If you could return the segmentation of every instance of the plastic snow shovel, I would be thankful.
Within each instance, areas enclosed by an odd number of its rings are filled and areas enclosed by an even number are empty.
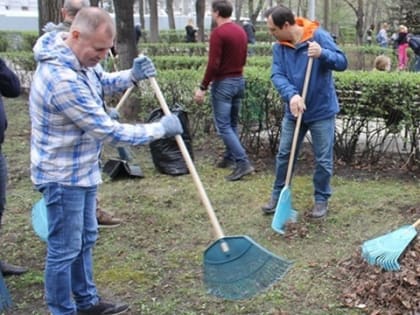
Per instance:
[[[295,222],[297,219],[297,212],[292,207],[292,200],[290,184],[292,173],[296,150],[297,143],[302,117],[302,113],[299,113],[297,119],[295,127],[291,150],[290,153],[288,166],[287,173],[284,186],[280,194],[271,226],[273,230],[281,234],[285,233],[284,229],[284,225],[289,221]],[[306,70],[302,94],[302,98],[305,103],[312,67],[313,62],[313,58],[309,58]]]
[[[237,236],[225,237],[209,199],[205,191],[186,146],[181,135],[176,135],[176,140],[190,173],[192,176],[202,202],[205,206],[217,239],[208,247],[204,253],[203,270],[203,280],[208,292],[217,297],[232,300],[247,299],[268,288],[277,281],[281,279],[291,267],[292,263],[277,256],[265,249],[250,238],[246,236]],[[170,114],[170,110],[154,77],[149,79],[165,115]]]
[[[417,234],[416,227],[420,226],[420,218],[412,225],[407,225],[385,235],[364,242],[362,246],[362,256],[370,265],[377,265],[388,271],[395,271],[400,270],[400,266],[398,260],[405,249],[416,236]]]

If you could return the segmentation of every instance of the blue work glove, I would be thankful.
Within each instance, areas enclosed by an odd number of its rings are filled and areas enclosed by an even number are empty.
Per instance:
[[[108,115],[109,115],[111,119],[116,120],[118,121],[120,118],[119,112],[114,108],[109,108],[108,111]]]
[[[154,65],[150,58],[146,56],[142,56],[134,59],[132,69],[131,71],[132,77],[134,81],[138,81],[146,79],[151,77],[155,77],[157,73]]]
[[[183,128],[179,119],[176,115],[172,114],[168,115],[166,115],[161,118],[160,122],[164,130],[164,137],[167,138],[180,134],[182,134],[183,130]]]

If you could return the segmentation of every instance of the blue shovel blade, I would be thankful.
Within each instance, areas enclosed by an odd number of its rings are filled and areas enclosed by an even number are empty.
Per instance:
[[[285,186],[282,190],[277,204],[271,227],[275,231],[278,233],[283,234],[285,233],[284,229],[284,225],[289,221],[296,222],[297,218],[297,213],[293,208],[292,210],[292,205],[291,190],[289,186]]]
[[[37,202],[36,202],[32,209],[32,226],[35,232],[41,239],[41,240],[46,241],[48,237],[48,223],[46,206],[44,198],[42,198]]]

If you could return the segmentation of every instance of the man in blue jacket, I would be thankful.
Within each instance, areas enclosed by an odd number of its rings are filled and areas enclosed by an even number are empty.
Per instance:
[[[270,200],[261,210],[266,214],[274,213],[280,193],[284,186],[295,126],[297,117],[299,113],[303,115],[296,148],[297,152],[308,130],[311,134],[315,163],[315,168],[313,176],[314,190],[314,206],[310,215],[314,218],[321,218],[326,216],[328,209],[328,200],[331,195],[330,181],[333,171],[333,152],[335,129],[335,116],[340,111],[333,80],[332,71],[344,71],[347,67],[347,59],[343,52],[338,48],[330,34],[319,26],[317,22],[294,16],[291,10],[283,6],[277,6],[267,12],[267,25],[270,32],[277,40],[273,48],[273,58],[271,78],[273,84],[283,99],[285,106],[285,113],[282,123],[282,128],[280,142],[276,160],[276,176]],[[304,103],[301,95],[307,66],[309,58],[313,58],[313,65],[307,95]]]
[[[5,132],[7,128],[7,118],[2,99],[0,96],[0,227],[1,229],[2,216],[5,209],[6,201],[7,171],[7,163],[5,157],[2,152],[1,147],[4,141],[5,136]],[[10,70],[2,59],[0,59],[0,92],[1,96],[10,97],[19,97],[21,90],[19,80],[15,73]],[[3,275],[19,275],[26,272],[27,268],[16,266],[9,264],[4,261],[0,261],[0,270]]]

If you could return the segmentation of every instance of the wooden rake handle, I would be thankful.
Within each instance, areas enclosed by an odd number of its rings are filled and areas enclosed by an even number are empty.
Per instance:
[[[285,186],[289,186],[291,179],[292,172],[295,156],[298,136],[300,131],[300,127],[302,118],[302,114],[303,113],[299,112],[296,123],[294,133],[291,149],[290,153],[288,166],[285,183]],[[313,57],[310,57],[307,65],[304,82],[303,88],[302,95],[303,102],[305,102],[306,97],[312,68],[313,61]]]
[[[420,226],[420,219],[418,219],[412,226],[415,228],[419,226]]]
[[[220,239],[224,237],[224,234],[217,218],[215,212],[205,191],[202,183],[199,177],[190,155],[185,144],[181,135],[176,135],[175,138],[180,149],[183,157],[191,174],[197,189],[202,202],[206,209],[209,217],[213,226],[213,228],[217,238]],[[152,87],[157,97],[161,107],[165,115],[170,115],[171,113],[169,108],[159,87],[155,78],[151,77],[149,80]],[[222,246],[227,246],[226,242],[222,242]],[[229,249],[224,248],[225,253]]]

